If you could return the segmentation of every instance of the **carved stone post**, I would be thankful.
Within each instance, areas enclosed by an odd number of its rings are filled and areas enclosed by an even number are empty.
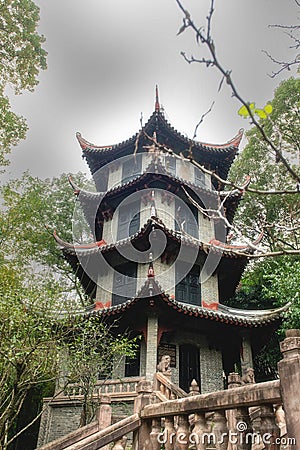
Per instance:
[[[161,419],[153,419],[152,422],[152,429],[150,433],[150,437],[151,447],[152,450],[159,450],[161,449],[161,445],[159,437],[161,434]]]
[[[208,433],[208,429],[206,421],[205,413],[195,413],[194,418],[194,427],[192,431],[192,438],[191,442],[195,444],[196,450],[206,450],[208,443],[208,438],[207,440]]]
[[[176,436],[176,444],[175,448],[179,450],[188,450],[189,446],[189,438],[190,434],[188,416],[186,415],[179,415],[178,418],[178,426]]]
[[[252,441],[253,431],[251,422],[248,409],[247,407],[241,407],[236,409],[236,428],[238,435],[238,439],[237,450],[251,450],[252,446]]]
[[[242,349],[241,362],[242,376],[245,376],[248,368],[252,368],[253,366],[253,360],[251,344],[250,340],[250,336],[248,332],[244,331],[242,336],[242,340],[241,345]]]
[[[229,436],[226,417],[224,409],[219,411],[214,412],[214,423],[213,432],[215,436],[216,444],[216,449],[219,450],[227,450],[228,444]]]
[[[285,414],[282,406],[281,404],[279,405],[275,405],[275,414],[276,422],[279,428],[280,428],[281,434],[282,435],[286,434],[286,425]]]
[[[142,410],[146,405],[150,404],[152,396],[152,382],[145,380],[141,380],[138,384],[136,389],[138,394],[134,402],[134,413],[140,414]],[[150,450],[151,448],[150,436],[151,428],[151,421],[143,420],[142,424],[140,428],[134,432],[133,437],[133,450]]]
[[[237,419],[236,417],[237,411],[232,409],[227,411],[226,412],[227,421],[228,429],[231,431],[235,433],[236,431],[236,427]],[[237,373],[230,373],[228,377],[228,389],[239,387],[242,385],[241,376]],[[232,442],[229,442],[228,446],[228,450],[237,450],[237,444]]]
[[[192,396],[199,395],[200,391],[199,386],[196,380],[194,379],[193,379],[190,386],[189,392],[189,396]]]
[[[280,438],[280,430],[275,421],[275,416],[274,409],[272,404],[264,404],[266,405],[261,405],[260,409],[261,413],[260,412],[261,418],[261,426],[260,433],[266,450],[280,450],[280,444],[277,439]]]
[[[111,399],[109,396],[103,395],[101,395],[99,403],[99,407],[96,413],[96,417],[99,425],[99,430],[102,430],[111,425],[112,417]],[[109,450],[110,446],[111,445],[107,445],[103,447],[103,450]]]
[[[115,442],[113,447],[112,450],[125,450],[126,446],[127,438],[126,436],[122,437],[122,438]],[[106,445],[105,447],[101,447],[101,450],[104,448],[106,448]],[[107,448],[110,448],[110,446],[107,446]]]
[[[99,430],[101,430],[111,425],[112,413],[111,403],[111,399],[109,396],[103,395],[100,397],[99,406],[96,415],[98,422],[99,426]]]
[[[283,406],[285,413],[287,431],[289,438],[295,438],[298,446],[300,443],[300,389],[299,391],[300,383],[300,330],[288,330],[286,333],[286,338],[280,345],[283,358],[278,364],[278,368],[280,379],[281,390],[282,394]]]
[[[165,418],[165,422],[164,439],[164,446],[165,450],[173,450],[175,441],[176,433],[174,426],[174,416],[170,416]]]

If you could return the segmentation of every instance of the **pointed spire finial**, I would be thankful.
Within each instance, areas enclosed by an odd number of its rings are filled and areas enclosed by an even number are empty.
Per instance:
[[[154,278],[154,273],[153,260],[153,256],[151,252],[150,251],[149,257],[149,261],[148,274],[148,278]]]
[[[158,85],[156,85],[156,95],[155,108],[155,112],[160,112],[160,105],[159,100],[158,89]]]

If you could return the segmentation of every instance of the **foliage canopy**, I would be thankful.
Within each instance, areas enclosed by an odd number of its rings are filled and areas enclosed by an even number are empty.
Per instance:
[[[39,8],[32,0],[20,0],[16,1],[8,0],[2,0],[0,7],[0,106],[1,111],[0,122],[0,166],[7,163],[5,156],[10,151],[11,147],[17,144],[20,140],[25,138],[27,127],[25,119],[12,111],[9,98],[10,93],[21,94],[24,90],[33,91],[38,82],[37,78],[40,70],[46,69],[46,57],[47,53],[42,47],[43,42],[45,41],[44,37],[37,32],[37,28],[39,20]]]

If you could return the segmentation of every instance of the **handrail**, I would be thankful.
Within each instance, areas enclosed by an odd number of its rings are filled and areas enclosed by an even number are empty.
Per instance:
[[[134,414],[96,433],[81,440],[75,444],[65,448],[65,450],[78,450],[82,449],[87,450],[96,450],[100,449],[106,445],[119,439],[123,436],[139,428],[141,424],[141,420],[138,414]]]
[[[137,383],[143,379],[143,377],[137,376],[135,377],[122,377],[114,379],[98,380],[97,384],[105,385],[118,384],[123,383],[121,384],[128,383],[132,383],[136,382]]]
[[[218,391],[206,394],[202,394],[175,400],[170,400],[165,403],[159,403],[152,405],[147,405],[141,412],[141,417],[145,419],[175,415],[186,414],[191,414],[198,411],[204,412],[215,411],[223,409],[234,409],[240,407],[246,406],[250,407],[262,404],[275,404],[281,402],[280,385],[279,379],[274,381],[266,382],[241,387],[233,388],[229,390]]]
[[[177,385],[171,381],[168,377],[164,376],[162,372],[156,372],[154,375],[154,385],[156,381],[160,383],[178,398],[184,398],[188,396],[188,394],[182,389]],[[162,394],[164,395],[163,391]]]
[[[38,450],[63,450],[74,443],[76,443],[83,436],[89,436],[99,431],[99,421],[94,421],[89,424],[79,428],[71,433],[44,445],[38,448]]]
[[[104,429],[99,431],[99,426],[98,422],[94,422],[84,427],[82,427],[66,436],[57,440],[51,442],[38,448],[41,450],[77,450],[81,449],[88,450],[97,450],[129,433],[136,430],[141,424],[141,420],[137,414],[132,415],[119,421],[112,425],[107,427]]]

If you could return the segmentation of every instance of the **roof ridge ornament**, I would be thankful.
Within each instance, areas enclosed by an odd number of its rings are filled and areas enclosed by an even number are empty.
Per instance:
[[[156,100],[155,101],[155,112],[158,113],[159,113],[161,108],[160,107],[159,98],[158,89],[158,85],[156,85],[155,96]]]
[[[149,264],[147,277],[150,278],[154,278],[155,274],[154,273],[153,260],[153,256],[152,252],[150,252],[149,257]]]
[[[150,215],[151,219],[153,217],[157,217],[157,214],[155,202],[155,192],[153,189],[151,192],[151,200]]]

